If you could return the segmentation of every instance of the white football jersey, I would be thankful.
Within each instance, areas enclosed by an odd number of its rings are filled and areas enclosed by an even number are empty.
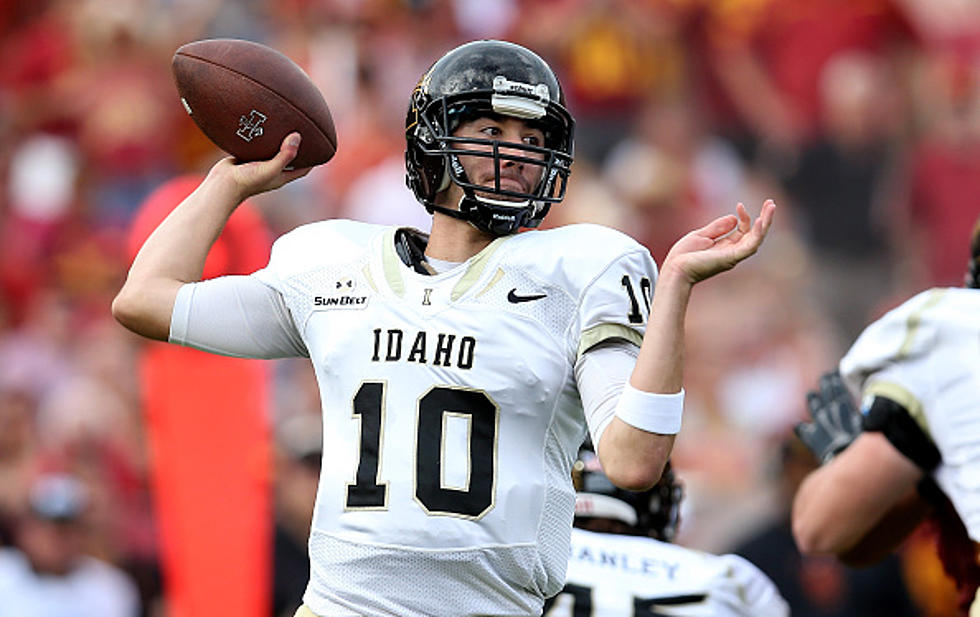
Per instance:
[[[572,535],[566,587],[549,602],[543,617],[788,617],[790,609],[770,579],[751,563],[737,555],[713,555],[644,537],[591,532],[575,528]]]
[[[933,473],[935,480],[952,502],[973,540],[980,541],[980,397],[980,290],[964,288],[937,288],[920,293],[871,324],[859,337],[840,363],[840,371],[853,394],[867,398],[878,395],[892,399],[903,406],[931,438],[941,453],[942,461]]]
[[[641,343],[657,271],[648,250],[625,235],[597,225],[577,225],[498,238],[466,263],[437,275],[422,275],[404,264],[395,251],[396,228],[337,220],[304,225],[277,240],[267,267],[253,275],[280,293],[313,364],[322,399],[324,456],[310,540],[311,580],[303,601],[318,615],[398,615],[402,616],[539,615],[544,597],[556,594],[564,582],[574,501],[569,470],[585,434],[585,422],[573,370],[580,352],[611,336]]]

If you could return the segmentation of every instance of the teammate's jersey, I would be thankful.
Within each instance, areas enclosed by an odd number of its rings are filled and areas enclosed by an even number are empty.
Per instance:
[[[713,555],[643,537],[592,532],[574,528],[572,535],[566,586],[560,594],[548,601],[543,617],[645,617],[662,616],[705,617],[788,617],[789,608],[770,579],[751,563],[737,555]]]
[[[888,313],[865,330],[840,362],[840,371],[851,390],[863,397],[883,396],[893,400],[905,408],[931,438],[941,454],[941,462],[933,473],[935,479],[957,510],[973,540],[980,541],[980,397],[980,291],[966,288],[939,288],[922,292]]]
[[[468,262],[438,275],[424,275],[405,265],[395,250],[396,229],[348,221],[328,221],[300,227],[276,241],[268,267],[253,275],[281,294],[296,330],[312,360],[322,399],[324,457],[310,538],[311,580],[303,601],[318,615],[403,615],[539,615],[543,598],[556,593],[564,582],[574,501],[569,471],[586,430],[573,370],[579,353],[611,336],[641,343],[656,269],[648,250],[621,233],[594,225],[577,225],[498,238]]]

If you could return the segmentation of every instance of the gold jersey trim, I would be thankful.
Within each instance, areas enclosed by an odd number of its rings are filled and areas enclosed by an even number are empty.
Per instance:
[[[625,325],[619,324],[606,323],[597,325],[584,331],[581,336],[576,358],[577,359],[590,348],[601,342],[611,338],[622,338],[641,347],[643,338],[639,332]]]
[[[946,292],[946,289],[934,289],[920,308],[910,314],[906,323],[906,334],[897,354],[896,360],[905,358],[910,352],[913,344],[922,322],[922,317],[925,312],[939,303]]]
[[[500,280],[505,274],[502,269],[498,268],[498,269],[492,278],[488,283],[475,297],[478,298],[482,296],[492,289]]]
[[[395,249],[395,235],[398,228],[390,228],[384,232],[382,239],[382,263],[384,275],[389,287],[399,298],[403,298],[405,293],[405,286],[399,266],[402,263]]]
[[[498,237],[471,259],[466,271],[452,290],[450,299],[454,302],[471,289],[483,273],[490,259],[504,242],[507,237]]]

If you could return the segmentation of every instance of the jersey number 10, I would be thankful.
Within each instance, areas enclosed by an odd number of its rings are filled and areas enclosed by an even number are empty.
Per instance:
[[[644,322],[644,318],[638,298],[637,293],[634,289],[632,278],[628,275],[624,275],[621,280],[621,284],[624,288],[628,297],[630,308],[627,315],[628,319],[631,324],[640,324]],[[646,276],[640,278],[640,293],[646,313],[649,314],[653,290],[652,280]]]
[[[496,472],[496,449],[499,408],[485,392],[444,386],[435,386],[418,400],[417,409],[415,460],[415,499],[428,514],[480,518],[493,507]],[[386,392],[386,382],[362,382],[353,400],[353,412],[360,420],[359,458],[354,483],[347,486],[345,507],[350,510],[374,510],[387,508],[388,485],[379,480],[380,453],[383,447]],[[464,488],[444,486],[445,418],[451,415],[469,421],[468,440],[469,467],[468,482]]]

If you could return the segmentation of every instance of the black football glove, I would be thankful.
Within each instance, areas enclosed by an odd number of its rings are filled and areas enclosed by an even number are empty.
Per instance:
[[[862,415],[858,410],[838,371],[825,373],[819,380],[819,391],[810,391],[807,395],[807,403],[812,422],[801,422],[793,429],[797,435],[823,465],[849,445],[862,432]]]

